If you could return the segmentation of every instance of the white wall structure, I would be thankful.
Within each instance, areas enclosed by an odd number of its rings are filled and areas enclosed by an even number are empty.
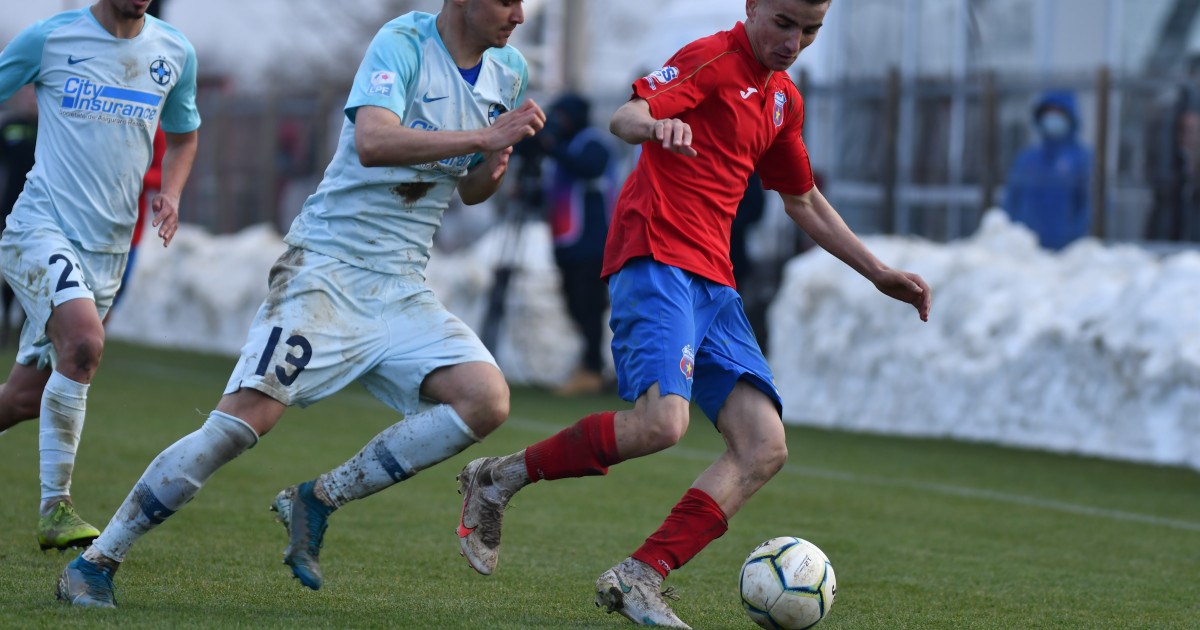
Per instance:
[[[896,237],[865,238],[870,248],[889,265],[921,273],[933,288],[933,310],[929,323],[921,323],[912,307],[889,300],[848,267],[818,249],[789,263],[780,293],[769,314],[770,358],[784,401],[787,422],[859,431],[916,436],[946,437],[1200,469],[1200,297],[1200,253],[1186,252],[1161,258],[1132,246],[1106,247],[1092,239],[1080,241],[1058,255],[1040,250],[1031,232],[1009,223],[1003,212],[992,211],[976,236],[944,246]]]

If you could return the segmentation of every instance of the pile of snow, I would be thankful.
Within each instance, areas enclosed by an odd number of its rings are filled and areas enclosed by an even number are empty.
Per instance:
[[[152,345],[231,355],[238,355],[253,317],[268,291],[268,272],[275,259],[287,249],[280,236],[267,225],[253,227],[231,236],[215,237],[198,227],[183,225],[167,250],[150,240],[139,248],[132,279],[124,297],[113,311],[107,330],[108,337]],[[482,331],[495,268],[500,260],[515,265],[519,270],[512,277],[497,346],[493,352],[511,382],[553,385],[568,379],[582,352],[582,342],[567,315],[559,289],[559,277],[553,262],[550,233],[545,223],[526,223],[519,234],[503,225],[491,230],[469,247],[452,254],[434,253],[427,270],[427,283],[448,309],[477,331]]]
[[[1057,254],[1039,249],[1031,233],[994,211],[973,238],[946,245],[899,237],[867,237],[867,245],[886,263],[922,274],[935,291],[931,321],[922,324],[911,307],[888,299],[843,264],[817,249],[790,262],[769,318],[771,346],[768,354],[785,401],[785,421],[859,431],[953,438],[1200,468],[1200,276],[1200,254],[1189,252],[1162,257],[1132,246],[1107,246],[1086,239]],[[109,336],[143,343],[229,354],[238,354],[249,324],[267,291],[267,270],[286,246],[271,228],[259,227],[221,238],[184,225],[170,249],[143,245],[128,294],[112,315]],[[511,382],[551,385],[567,379],[583,345],[565,312],[545,224],[526,223],[520,236],[501,224],[469,247],[450,254],[436,252],[428,268],[428,283],[447,307],[475,330],[482,331],[495,268],[501,260],[516,264],[495,355]]]
[[[974,237],[947,246],[891,236],[863,239],[880,258],[892,266],[920,273],[933,288],[933,313],[923,324],[910,306],[891,301],[838,260],[818,249],[789,262],[779,296],[769,312],[770,358],[785,403],[784,418],[790,422],[891,434],[946,437],[1123,459],[1200,468],[1200,300],[1200,255],[1190,251],[1161,258],[1133,246],[1106,247],[1094,240],[1081,241],[1058,254],[1039,249],[1033,235],[994,210]]]
[[[267,275],[272,264],[287,248],[274,229],[264,224],[229,236],[215,237],[195,226],[181,225],[170,246],[166,249],[147,227],[147,237],[138,249],[132,277],[121,300],[113,310],[107,328],[107,337],[152,345],[221,354],[238,355],[254,315],[267,293]]]

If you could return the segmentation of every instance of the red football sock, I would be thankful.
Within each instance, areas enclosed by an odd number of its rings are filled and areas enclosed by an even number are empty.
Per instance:
[[[712,541],[724,534],[728,530],[727,518],[717,503],[707,493],[692,487],[673,509],[663,524],[631,557],[651,566],[665,578],[671,570],[681,567]]]
[[[606,474],[608,467],[621,461],[617,450],[614,419],[616,412],[603,412],[590,415],[551,437],[526,448],[525,462],[531,483],[543,479],[548,480]]]

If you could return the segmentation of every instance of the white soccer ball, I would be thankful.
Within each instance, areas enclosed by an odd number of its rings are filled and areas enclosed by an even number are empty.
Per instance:
[[[773,630],[799,630],[812,627],[826,616],[833,604],[836,592],[836,582],[833,568],[827,556],[813,543],[794,537],[777,537],[762,543],[751,552],[742,566],[739,583],[742,602],[750,617],[760,626]]]

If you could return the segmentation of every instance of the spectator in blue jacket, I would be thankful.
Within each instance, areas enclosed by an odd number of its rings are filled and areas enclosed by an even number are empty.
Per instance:
[[[1074,94],[1066,91],[1051,91],[1044,95],[1034,107],[1033,118],[1042,142],[1021,151],[1009,171],[1006,184],[1005,209],[1012,219],[1027,226],[1037,234],[1040,244],[1045,248],[1058,250],[1089,232],[1091,217],[1090,183],[1092,163],[1091,151],[1078,141],[1078,111]]]
[[[528,141],[539,142],[544,153],[551,160],[551,170],[546,180],[545,203],[554,241],[554,253],[562,278],[562,286],[569,313],[584,337],[584,351],[581,363],[567,383],[556,390],[561,395],[595,394],[608,386],[603,374],[603,353],[608,351],[603,341],[604,317],[608,302],[607,284],[601,279],[604,251],[612,209],[619,189],[616,154],[609,142],[609,134],[590,126],[590,103],[581,96],[569,93],[560,96],[548,111],[546,125],[542,132]]]

